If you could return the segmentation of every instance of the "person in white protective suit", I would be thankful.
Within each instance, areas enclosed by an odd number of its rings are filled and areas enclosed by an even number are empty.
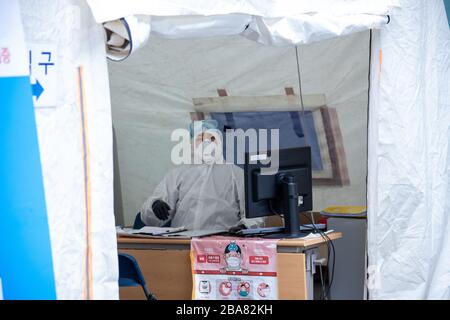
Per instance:
[[[145,202],[141,210],[141,219],[146,225],[157,226],[167,226],[169,221],[171,227],[185,227],[189,230],[227,230],[242,225],[248,228],[259,227],[263,225],[264,219],[245,219],[244,173],[242,169],[233,164],[225,163],[222,156],[221,134],[217,129],[217,123],[213,120],[203,120],[199,129],[195,133],[191,124],[191,135],[193,139],[193,154],[199,159],[198,164],[182,165],[170,171],[157,186],[153,193]]]

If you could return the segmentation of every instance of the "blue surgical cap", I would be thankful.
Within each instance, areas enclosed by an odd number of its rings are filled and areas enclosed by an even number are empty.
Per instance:
[[[239,253],[241,253],[241,249],[240,248],[235,242],[231,242],[230,245],[229,243],[225,249],[225,254],[226,254],[232,251]]]
[[[191,122],[189,128],[191,137],[195,137],[198,134],[208,130],[218,129],[218,123],[216,120],[212,119],[207,119],[209,120],[202,120]]]

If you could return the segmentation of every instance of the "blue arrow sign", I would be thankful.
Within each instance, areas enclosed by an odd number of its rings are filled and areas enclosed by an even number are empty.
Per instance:
[[[36,83],[34,84],[32,84],[32,93],[36,98],[37,101],[41,95],[44,91],[44,89],[41,85],[39,81],[36,78]]]
[[[9,156],[0,157],[0,274],[4,299],[55,299],[56,296],[50,239],[39,147],[37,137],[35,113],[30,90],[30,76],[19,76],[17,77],[0,77],[0,154]]]

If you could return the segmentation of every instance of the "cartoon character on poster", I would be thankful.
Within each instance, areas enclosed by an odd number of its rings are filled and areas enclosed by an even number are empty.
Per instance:
[[[222,281],[219,286],[219,290],[220,294],[224,297],[229,297],[232,291],[232,283],[229,281]]]
[[[242,267],[243,257],[242,251],[239,245],[234,241],[231,241],[226,247],[224,253],[225,260],[226,264],[226,268],[222,268],[219,270],[223,273],[230,272],[237,272],[248,273],[248,269],[246,269]]]
[[[238,287],[238,295],[241,297],[245,297],[249,296],[251,287],[249,282],[241,282]]]
[[[265,298],[269,297],[270,293],[270,286],[266,283],[260,283],[257,288],[257,292],[258,294],[261,298]]]

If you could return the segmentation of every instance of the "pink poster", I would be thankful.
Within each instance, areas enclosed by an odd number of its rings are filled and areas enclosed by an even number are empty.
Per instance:
[[[271,240],[255,238],[210,237],[191,239],[191,261],[193,277],[193,299],[200,300],[276,300],[278,297],[277,274],[277,239]]]

